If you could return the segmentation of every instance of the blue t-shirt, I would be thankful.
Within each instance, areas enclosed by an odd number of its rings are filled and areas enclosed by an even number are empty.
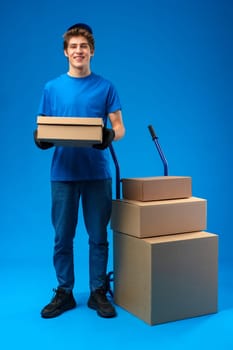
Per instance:
[[[45,86],[39,109],[39,115],[70,117],[102,117],[105,125],[107,122],[108,113],[114,112],[121,109],[120,101],[117,92],[112,83],[98,75],[92,73],[88,76],[83,78],[77,78],[64,74],[53,80],[48,82]],[[51,169],[51,181],[72,181],[85,180],[104,179],[111,178],[111,174],[109,162],[109,154],[108,150],[100,150],[89,147],[60,147],[55,147]]]

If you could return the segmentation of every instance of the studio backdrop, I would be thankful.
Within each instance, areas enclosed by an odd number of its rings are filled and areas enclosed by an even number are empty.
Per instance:
[[[231,0],[168,0],[122,1],[92,0],[86,1],[72,0],[68,3],[60,0],[20,1],[10,0],[0,4],[1,50],[1,83],[0,90],[1,112],[0,140],[1,182],[1,208],[0,259],[7,261],[14,259],[42,262],[51,259],[53,232],[50,220],[50,185],[49,181],[52,150],[42,151],[34,146],[32,134],[36,126],[37,111],[44,84],[49,80],[67,71],[67,62],[62,49],[62,35],[69,26],[77,22],[87,22],[93,29],[96,42],[96,50],[92,62],[92,70],[113,82],[119,92],[126,129],[126,138],[114,144],[120,167],[122,177],[139,177],[163,175],[163,167],[148,130],[149,123],[154,126],[169,165],[169,175],[192,176],[193,195],[207,200],[207,231],[220,235],[220,261],[231,260],[233,243],[232,204],[233,188],[232,184],[233,84],[233,51],[232,47],[233,23],[233,6]],[[85,228],[80,217],[77,248],[85,260],[87,252]],[[112,163],[113,187],[115,183],[115,169]]]

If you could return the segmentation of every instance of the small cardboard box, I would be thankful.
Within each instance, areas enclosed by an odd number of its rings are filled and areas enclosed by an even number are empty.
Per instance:
[[[192,188],[191,177],[177,176],[159,176],[157,177],[134,178],[122,179],[122,186],[123,198],[125,199],[143,201],[148,201],[170,199],[174,199],[187,198],[192,196]]]
[[[114,232],[114,295],[115,303],[134,315],[151,325],[163,323],[217,312],[218,284],[218,235],[205,232],[198,232],[151,238],[145,239],[141,239],[117,232]]]
[[[93,145],[102,142],[102,134],[103,122],[102,118],[89,118],[63,117],[37,116],[38,134],[38,140],[43,141],[51,142],[58,146],[66,146],[89,147]]]
[[[201,231],[206,229],[207,215],[207,200],[195,197],[189,197],[191,198],[173,200],[153,201],[146,202],[123,200],[113,200],[112,206],[111,227],[114,231],[120,232],[140,238],[159,236],[171,234],[182,233],[196,231]]]

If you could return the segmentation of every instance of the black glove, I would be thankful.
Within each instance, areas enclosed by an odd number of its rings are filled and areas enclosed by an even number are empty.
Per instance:
[[[101,144],[97,144],[93,145],[94,148],[102,150],[106,149],[112,142],[115,137],[115,131],[112,129],[108,129],[110,128],[103,127],[103,135],[102,142]]]
[[[43,150],[49,149],[50,148],[54,146],[54,144],[49,142],[43,141],[39,141],[37,135],[37,128],[33,133],[34,141],[37,147]]]

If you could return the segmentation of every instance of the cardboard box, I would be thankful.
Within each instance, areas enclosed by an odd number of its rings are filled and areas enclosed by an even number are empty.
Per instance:
[[[184,199],[142,202],[138,201],[120,200],[113,200],[112,214],[111,219],[111,228],[116,231],[141,238],[160,236],[164,235],[197,231],[201,231],[206,229],[206,224],[207,220],[206,216],[207,208],[206,210],[207,202],[205,199],[194,197],[189,197],[191,198]]]
[[[213,313],[217,312],[218,284],[218,235],[205,232],[198,232],[168,236],[141,239],[117,232],[114,232],[114,295],[115,303],[152,326],[153,325]]]
[[[123,198],[125,199],[143,201],[148,201],[170,199],[174,199],[187,198],[192,196],[192,188],[191,177],[177,176],[161,176],[157,177],[134,178],[122,179],[122,186]]]
[[[62,117],[38,116],[37,120],[38,130],[38,140],[51,142],[58,146],[66,146],[89,147],[95,144],[102,142],[102,132],[103,122],[102,118],[86,118],[66,117]]]

